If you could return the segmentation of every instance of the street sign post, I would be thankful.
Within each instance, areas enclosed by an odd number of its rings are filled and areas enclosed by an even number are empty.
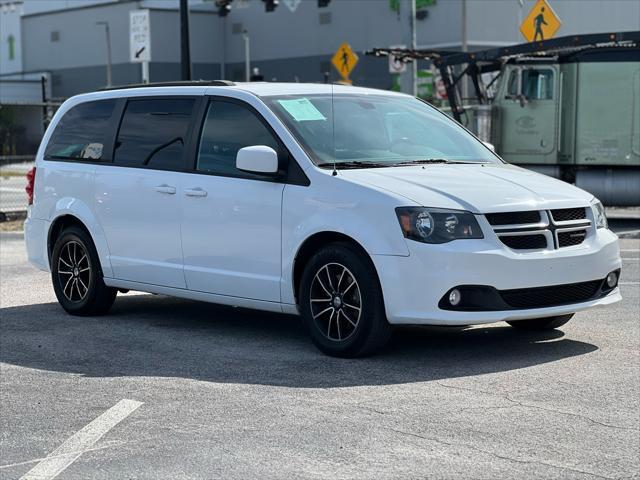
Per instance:
[[[150,31],[149,10],[132,10],[130,13],[130,61],[133,63],[142,63],[142,83],[149,83],[149,63],[151,60],[151,38]]]
[[[561,22],[559,18],[546,0],[538,0],[520,26],[520,31],[524,37],[528,42],[548,40],[554,36],[561,26]]]
[[[358,56],[354,53],[349,44],[345,42],[346,43],[342,43],[332,58],[332,63],[341,76],[344,82],[351,83],[349,76],[355,67],[358,61]]]

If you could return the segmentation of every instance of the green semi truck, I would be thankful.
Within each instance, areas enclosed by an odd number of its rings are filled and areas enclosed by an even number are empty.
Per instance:
[[[640,31],[623,33],[576,36],[470,53],[438,52],[423,50],[387,50],[386,54],[393,54],[406,60],[429,59],[439,70],[448,94],[449,111],[455,118],[485,141],[490,142],[505,160],[573,183],[599,197],[605,204],[623,206],[640,205]],[[461,101],[458,87],[463,78],[467,78],[476,94],[471,103]],[[379,54],[385,49],[377,49],[372,52]]]

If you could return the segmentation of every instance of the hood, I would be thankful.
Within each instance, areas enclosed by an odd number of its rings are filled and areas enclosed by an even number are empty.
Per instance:
[[[422,206],[468,210],[475,213],[484,213],[588,206],[593,195],[562,181],[518,167],[502,164],[431,164],[414,166],[366,169],[341,170],[340,175],[344,178],[363,185],[370,185],[404,197]]]

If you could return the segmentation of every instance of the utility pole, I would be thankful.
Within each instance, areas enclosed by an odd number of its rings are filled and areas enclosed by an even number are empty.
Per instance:
[[[414,52],[417,48],[416,21],[416,0],[411,0],[411,9],[410,13],[411,17],[411,47]],[[417,60],[413,62],[412,61],[410,71],[411,69],[411,87],[413,96],[417,96]]]
[[[518,14],[518,21],[516,29],[516,36],[515,43],[520,43],[520,32],[519,28],[522,23],[523,17],[524,0],[517,0],[519,5]]]
[[[224,17],[220,17],[221,43],[221,53],[220,74],[220,79],[225,81],[226,77],[226,16],[222,16]]]
[[[400,13],[399,17],[401,22],[401,30],[403,33],[402,39],[404,44],[411,49],[416,49],[416,0],[401,0],[400,5]],[[400,80],[401,90],[415,96],[417,93],[416,83],[417,69],[417,61],[413,60],[407,67],[406,71],[401,76]]]
[[[245,53],[245,81],[249,83],[251,75],[250,68],[250,38],[247,30],[245,29],[243,32],[244,45]]]
[[[462,0],[461,25],[461,36],[462,52],[468,52],[467,27],[467,0]],[[463,77],[462,82],[462,94],[463,100],[468,98],[468,79]],[[461,67],[466,68],[466,64]]]
[[[110,87],[113,85],[112,80],[112,63],[111,50],[110,31],[110,27],[108,22],[104,21],[98,21],[95,25],[102,25],[105,27],[106,41],[107,62],[106,65],[107,83],[106,87]]]
[[[190,51],[189,28],[189,19],[188,0],[180,0],[180,23],[181,45],[181,79],[187,81],[192,79],[191,68]]]

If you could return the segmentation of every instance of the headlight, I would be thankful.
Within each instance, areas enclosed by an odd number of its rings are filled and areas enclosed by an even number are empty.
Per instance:
[[[605,210],[602,204],[598,199],[594,198],[591,202],[591,206],[595,220],[596,226],[598,228],[608,228],[608,222],[606,217]]]
[[[458,239],[482,239],[483,235],[474,215],[466,211],[450,210],[420,207],[397,207],[396,212],[403,233],[406,238],[425,243],[439,244]]]

